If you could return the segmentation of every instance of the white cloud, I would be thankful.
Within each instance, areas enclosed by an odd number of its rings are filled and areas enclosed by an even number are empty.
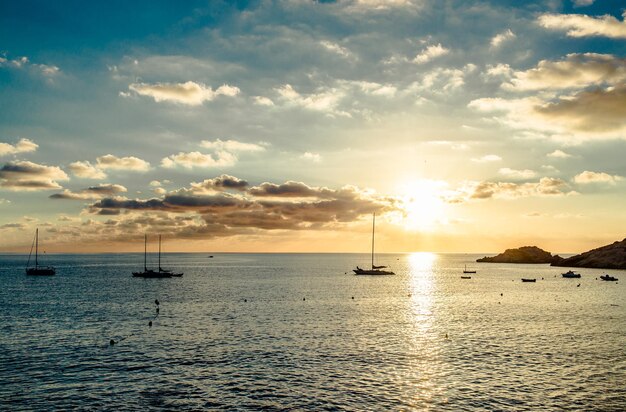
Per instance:
[[[56,166],[50,166],[42,165],[27,161],[7,162],[0,170],[0,187],[16,191],[31,191],[40,190],[59,189],[62,187],[56,182],[69,180],[69,178],[63,170]]]
[[[339,102],[344,96],[344,91],[333,88],[319,90],[315,93],[311,93],[305,96],[299,93],[289,84],[285,84],[276,90],[283,100],[291,104],[311,110],[325,112],[334,112],[337,107]],[[342,115],[346,113],[338,113]]]
[[[262,96],[254,96],[253,98],[254,104],[262,106],[274,106],[274,102],[270,99],[266,97]]]
[[[150,169],[150,164],[143,160],[133,156],[125,157],[119,157],[109,154],[105,155],[97,158],[97,164],[98,168],[103,169],[138,171],[146,171]]]
[[[312,162],[319,162],[321,161],[321,157],[319,154],[310,152],[305,152],[304,154],[299,157],[306,160],[314,161]]]
[[[561,150],[558,149],[546,155],[549,157],[556,158],[568,158],[573,156]]]
[[[509,29],[507,29],[507,30],[503,32],[496,35],[491,39],[490,44],[492,48],[496,48],[500,47],[503,43],[507,41],[515,38],[517,36]]]
[[[219,151],[214,154],[204,154],[197,151],[192,152],[181,152],[169,156],[162,159],[161,166],[165,168],[175,168],[177,165],[187,169],[191,169],[195,167],[204,168],[229,167],[235,165],[237,158],[234,154],[223,151]]]
[[[59,67],[52,65],[41,64],[31,63],[28,57],[24,56],[16,59],[9,59],[4,57],[0,57],[0,67],[6,67],[16,69],[27,69],[36,74],[42,75],[50,80],[57,75],[61,73]]]
[[[247,143],[234,140],[230,140],[222,141],[221,139],[217,139],[214,141],[209,141],[205,140],[201,141],[200,146],[205,148],[214,150],[218,151],[241,152],[257,152],[266,150],[264,145],[261,144]]]
[[[595,0],[573,0],[573,3],[574,7],[582,7],[589,6],[593,4]]]
[[[162,183],[161,182],[157,180],[154,180],[149,183],[149,185],[152,187],[158,187],[162,186]]]
[[[494,154],[488,154],[490,155],[486,155],[479,158],[472,158],[473,163],[474,162],[480,163],[493,162],[497,162],[502,160],[503,159],[499,156]]]
[[[78,161],[69,164],[68,168],[75,176],[80,178],[95,179],[103,179],[107,177],[106,173],[105,173],[100,169],[93,165],[88,161]]]
[[[562,31],[566,31],[568,36],[573,37],[579,37],[600,36],[619,39],[626,39],[626,23],[624,19],[626,16],[626,12],[623,12],[621,21],[610,15],[605,15],[597,17],[579,14],[544,14],[538,17],[538,21],[541,26],[545,28]]]
[[[320,44],[327,50],[344,57],[350,57],[351,53],[348,49],[337,44],[329,41],[321,41]]]
[[[486,72],[487,76],[492,77],[500,77],[509,78],[513,75],[513,71],[509,65],[500,63],[494,66],[492,65],[486,65]]]
[[[438,57],[444,56],[450,52],[450,50],[444,47],[440,44],[429,46],[416,56],[413,60],[413,62],[419,64],[423,64],[433,60]]]
[[[204,101],[211,101],[220,95],[232,97],[240,93],[240,89],[236,87],[228,85],[223,85],[215,90],[201,83],[196,83],[192,81],[188,81],[184,83],[156,83],[152,84],[142,83],[134,83],[129,85],[129,89],[140,95],[152,97],[157,102],[164,102],[166,101],[188,105],[195,106],[201,105]]]
[[[24,153],[36,151],[38,145],[32,141],[26,138],[22,138],[14,145],[6,143],[0,142],[0,156],[5,155],[11,154]]]
[[[616,175],[612,175],[602,172],[584,171],[573,178],[573,182],[580,184],[605,183],[613,185],[620,181],[624,179],[622,176]]]
[[[502,168],[497,172],[504,176],[514,179],[528,179],[532,178],[536,176],[536,172],[532,170],[526,169],[522,170],[518,170],[507,168]]]
[[[618,85],[626,81],[626,59],[616,57],[609,54],[586,53],[582,54],[568,54],[564,59],[557,61],[541,60],[536,67],[525,71],[518,71],[513,73],[513,77],[509,83],[502,84],[505,89],[518,91],[537,90],[552,90],[579,89],[594,85]]]

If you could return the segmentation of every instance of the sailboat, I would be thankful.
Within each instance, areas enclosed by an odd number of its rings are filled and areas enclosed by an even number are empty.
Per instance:
[[[50,276],[55,275],[56,271],[54,267],[48,266],[39,266],[38,261],[38,229],[37,227],[34,241],[35,251],[35,267],[28,267],[32,253],[33,245],[31,245],[31,249],[29,254],[29,258],[25,270],[27,275]]]
[[[168,274],[173,277],[182,277],[184,273],[175,273],[171,270],[163,269],[161,267],[161,235],[159,235],[159,242],[158,263],[158,269],[159,273]]]
[[[476,270],[469,270],[467,269],[467,265],[465,265],[463,272],[464,273],[468,274],[473,273],[477,273]]]
[[[160,241],[159,244],[159,270],[155,271],[147,268],[147,235],[144,236],[144,272],[132,272],[132,277],[153,278],[170,278],[175,275],[170,271],[163,271],[160,267]],[[182,272],[181,274],[175,276],[182,276]]]
[[[375,212],[373,215],[372,238],[371,264],[371,269],[363,269],[358,267],[352,271],[357,275],[394,275],[395,273],[391,271],[387,270],[382,270],[387,268],[387,266],[378,266],[374,265],[374,243],[375,235],[374,237],[375,231]]]

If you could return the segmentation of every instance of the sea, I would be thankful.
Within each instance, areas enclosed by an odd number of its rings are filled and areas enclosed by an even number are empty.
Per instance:
[[[0,255],[0,411],[80,410],[85,411],[191,411],[214,410],[241,411],[554,411],[626,411],[626,272],[580,269],[581,279],[562,279],[564,269],[551,266],[475,263],[483,255],[422,253],[377,255],[377,264],[389,265],[396,276],[354,276],[352,268],[369,266],[369,254],[163,254],[161,266],[184,272],[184,277],[165,279],[132,278],[131,271],[143,270],[143,254],[47,255],[41,259],[58,269],[55,277],[25,276],[26,256]],[[618,282],[600,281],[599,276],[606,272],[619,278]],[[478,272],[462,280],[464,265]],[[148,266],[156,267],[156,257],[150,254]],[[536,278],[536,283],[523,283],[522,278]]]

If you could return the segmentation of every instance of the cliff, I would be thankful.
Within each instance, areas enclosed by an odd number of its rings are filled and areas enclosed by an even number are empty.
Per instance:
[[[552,263],[560,260],[561,259],[558,255],[552,256],[550,252],[545,251],[535,246],[525,246],[515,249],[507,249],[505,252],[493,257],[484,257],[476,260],[477,262],[500,263],[512,263],[535,264],[539,264]]]
[[[552,266],[573,267],[599,268],[608,269],[626,269],[626,239],[621,241],[617,241],[612,244],[595,249],[552,263]]]

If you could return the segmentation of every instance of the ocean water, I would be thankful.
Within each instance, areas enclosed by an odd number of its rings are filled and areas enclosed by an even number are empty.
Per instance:
[[[212,260],[206,254],[166,254],[162,266],[184,271],[184,277],[168,279],[132,279],[130,271],[142,269],[142,255],[49,255],[44,259],[58,268],[56,277],[31,277],[24,275],[24,256],[0,256],[0,410],[363,410],[477,410],[581,410],[626,411],[626,271],[608,271],[620,279],[619,283],[595,280],[604,271],[581,268],[582,279],[562,279],[563,269],[540,265],[474,264],[478,255],[422,253],[378,256],[378,264],[388,263],[398,275],[380,277],[352,276],[349,271],[356,265],[367,267],[369,256],[354,254],[216,254]],[[460,278],[464,263],[479,272],[467,281]],[[522,277],[538,278],[536,283],[521,283]],[[158,317],[154,300],[160,300]]]

